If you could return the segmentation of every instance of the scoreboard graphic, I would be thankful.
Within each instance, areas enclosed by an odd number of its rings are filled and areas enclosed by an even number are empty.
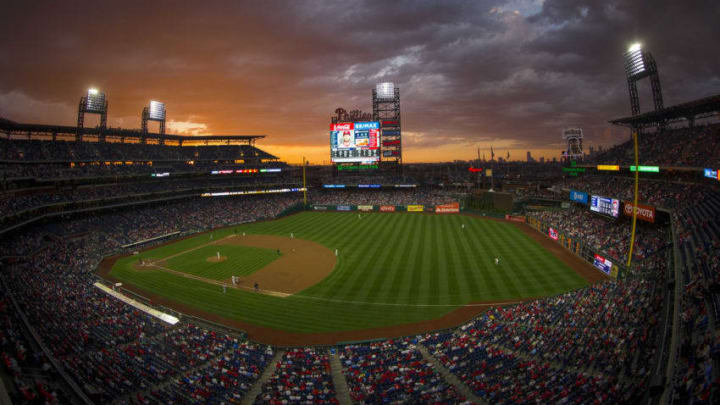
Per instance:
[[[368,163],[380,161],[380,150],[379,146],[380,138],[380,122],[371,121],[369,122],[350,122],[330,124],[330,135],[331,159],[333,163],[355,162]]]
[[[592,195],[591,198],[590,210],[596,212],[616,218],[619,216],[619,212],[620,204],[619,200],[611,198],[600,196]]]

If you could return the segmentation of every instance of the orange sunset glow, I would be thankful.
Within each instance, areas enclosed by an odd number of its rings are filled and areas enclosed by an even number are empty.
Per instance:
[[[313,163],[329,162],[329,119],[337,107],[371,112],[371,91],[378,82],[392,81],[400,88],[404,162],[432,162],[473,159],[493,147],[499,157],[525,161],[527,150],[536,158],[558,158],[563,145],[560,133],[565,127],[583,127],[587,146],[609,146],[627,139],[629,133],[606,122],[628,114],[621,53],[634,36],[627,23],[650,11],[623,2],[612,12],[589,4],[580,15],[556,15],[550,1],[521,1],[483,1],[467,3],[387,2],[210,2],[199,9],[194,2],[28,2],[4,3],[0,15],[0,34],[7,39],[0,44],[0,116],[19,122],[75,125],[78,98],[91,86],[103,90],[109,102],[108,126],[139,129],[141,109],[152,99],[166,103],[169,134],[263,134],[268,136],[258,144],[288,163],[299,163],[304,155]],[[663,62],[663,79],[674,102],[689,99],[699,87],[676,80],[680,76],[711,80],[711,61],[691,66],[681,57]],[[665,54],[663,31],[644,33],[644,39],[660,55]],[[95,116],[85,125],[96,125]]]

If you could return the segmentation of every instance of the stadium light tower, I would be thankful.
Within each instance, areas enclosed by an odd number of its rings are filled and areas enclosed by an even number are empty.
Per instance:
[[[375,89],[372,90],[373,120],[380,122],[381,130],[381,140],[382,160],[385,162],[391,162],[395,164],[401,169],[402,155],[401,121],[400,108],[400,95],[399,88],[394,83],[388,82],[377,84]]]
[[[653,97],[655,111],[658,112],[664,109],[660,79],[656,63],[651,53],[643,50],[642,44],[638,43],[632,43],[625,54],[625,71],[630,95],[631,107],[631,112],[633,116],[640,115],[640,107],[639,98],[637,90],[637,81],[649,76]],[[636,170],[634,177],[634,187],[632,225],[630,243],[627,259],[627,267],[631,268],[636,232],[639,180],[639,170]],[[638,145],[639,129],[635,126],[632,127],[632,135],[634,146],[634,157],[635,167],[639,168],[639,154]],[[664,123],[660,122],[658,127],[662,130]]]
[[[89,88],[87,94],[80,99],[78,111],[78,116],[76,134],[76,140],[80,141],[82,140],[84,125],[84,117],[86,113],[99,114],[100,116],[100,123],[99,140],[104,142],[104,131],[107,126],[107,119],[108,103],[104,94],[95,88]]]
[[[165,135],[166,113],[165,104],[161,102],[152,100],[149,105],[144,107],[142,113],[142,126],[143,142],[148,132],[148,121],[159,121],[159,135]]]
[[[631,112],[633,116],[640,114],[640,105],[637,87],[637,81],[649,76],[652,90],[655,111],[659,111],[664,108],[660,81],[656,63],[651,53],[643,50],[642,43],[633,43],[628,49],[624,56],[625,58],[625,69],[630,96],[631,108]]]

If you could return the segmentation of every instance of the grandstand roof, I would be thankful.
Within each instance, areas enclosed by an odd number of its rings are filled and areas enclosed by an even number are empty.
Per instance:
[[[652,111],[639,115],[621,118],[609,121],[611,124],[637,128],[654,126],[660,123],[667,123],[682,120],[708,117],[720,111],[720,94],[668,107],[660,111]]]
[[[145,136],[140,129],[134,129],[112,128],[103,129],[104,136],[141,137],[171,140],[182,141],[221,141],[225,140],[236,141],[246,141],[251,145],[255,140],[265,138],[267,135],[181,135],[150,133],[149,131]],[[75,135],[78,127],[70,126],[19,123],[0,117],[0,130],[7,132],[20,133],[42,133],[46,134],[50,133]],[[100,135],[100,128],[96,127],[83,128],[83,134],[90,135]]]

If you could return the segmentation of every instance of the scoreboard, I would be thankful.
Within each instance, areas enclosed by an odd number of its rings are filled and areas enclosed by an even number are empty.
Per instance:
[[[368,122],[350,122],[330,124],[330,136],[331,158],[332,162],[337,163],[351,162],[372,163],[376,162],[380,160],[380,123],[375,121]]]

